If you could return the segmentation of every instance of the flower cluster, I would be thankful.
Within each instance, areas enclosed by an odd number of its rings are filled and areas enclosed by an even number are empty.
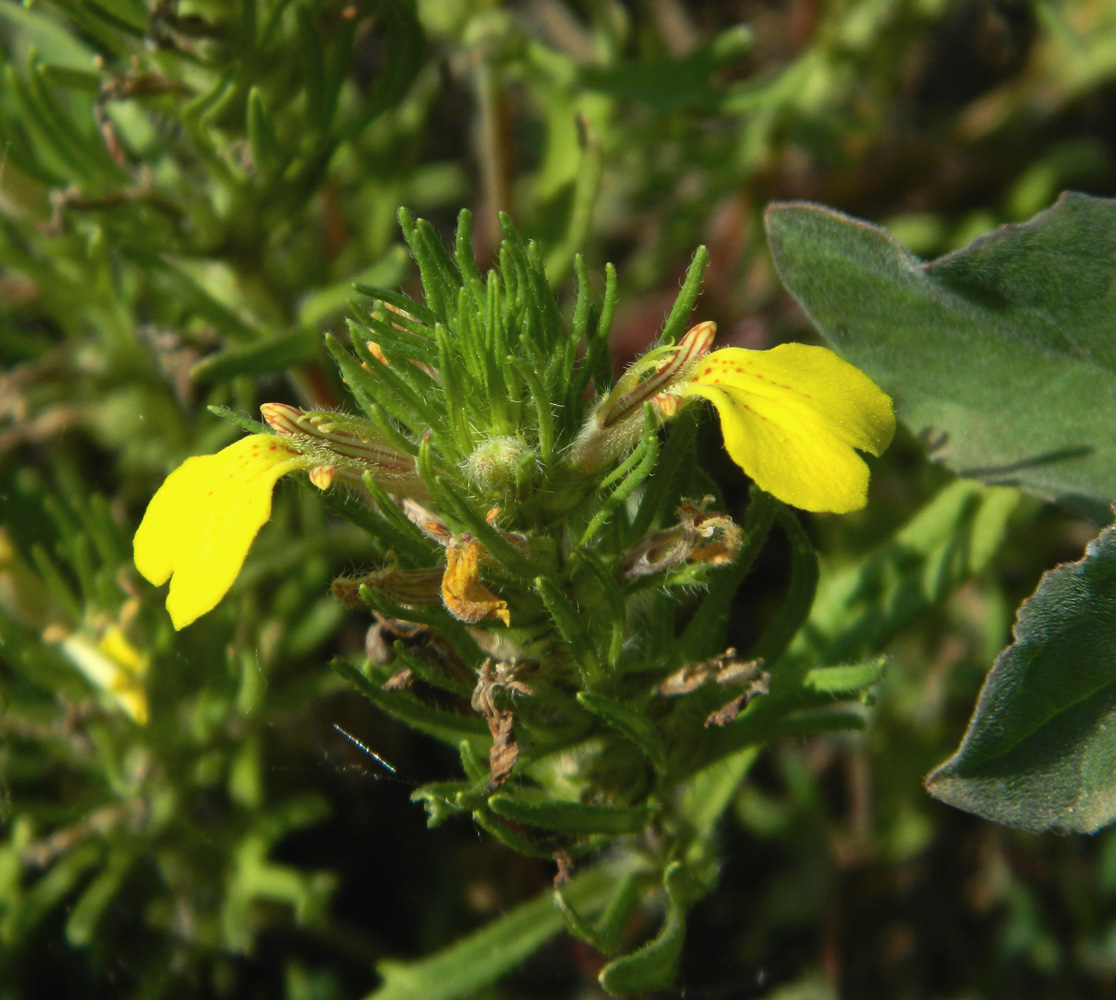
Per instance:
[[[596,470],[622,459],[639,435],[645,405],[664,421],[697,397],[710,401],[718,411],[726,448],[735,462],[763,489],[788,504],[810,511],[849,512],[866,505],[869,470],[857,450],[879,455],[890,441],[896,425],[890,400],[868,377],[827,349],[788,343],[764,352],[730,347],[709,353],[715,330],[711,322],[694,326],[676,345],[657,349],[637,360],[596,406],[568,454],[571,470]],[[172,582],[166,603],[175,627],[180,629],[214,607],[233,583],[255,536],[270,514],[272,490],[279,477],[301,470],[321,489],[338,483],[357,488],[368,473],[390,494],[423,499],[428,494],[413,457],[390,444],[368,421],[336,414],[306,412],[274,402],[261,410],[275,434],[254,434],[213,455],[191,458],[170,475],[154,497],[135,536],[135,563],[142,574],[155,585]],[[445,605],[467,623],[493,614],[508,624],[507,606],[480,583],[480,544],[473,538],[447,540],[448,568],[441,587]],[[499,439],[499,449],[507,450],[506,438]]]

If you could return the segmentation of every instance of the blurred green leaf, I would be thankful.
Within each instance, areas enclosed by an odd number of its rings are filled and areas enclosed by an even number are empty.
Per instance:
[[[564,929],[565,922],[549,888],[534,899],[513,909],[475,933],[424,959],[411,963],[382,960],[377,967],[385,982],[366,1000],[454,1000],[478,995],[476,991],[505,975],[546,942]],[[598,866],[576,875],[562,888],[565,899],[583,915],[602,911],[612,897],[617,884],[631,868],[631,862],[623,866]]]
[[[791,655],[830,664],[845,663],[876,654],[916,617],[939,604],[962,583],[989,565],[1005,538],[1021,499],[1019,492],[1005,487],[989,488],[960,479],[945,487],[890,539],[854,565],[823,575],[809,618],[791,646]]]
[[[264,178],[270,178],[281,169],[284,160],[284,156],[278,140],[273,119],[267,109],[258,87],[253,86],[248,95],[248,110],[247,117],[249,145],[255,167]]]
[[[199,361],[190,370],[191,377],[200,382],[217,382],[241,375],[258,376],[282,371],[313,360],[321,347],[321,336],[315,329],[297,328],[251,344],[228,347]]]
[[[862,663],[815,668],[806,675],[805,684],[810,690],[835,696],[847,696],[857,694],[877,684],[882,678],[886,668],[887,658],[880,656]]]
[[[740,59],[752,49],[753,33],[746,25],[738,25],[728,29],[681,57],[669,58],[645,58],[638,61],[614,63],[605,67],[589,66],[582,71],[582,83],[589,90],[603,93],[615,98],[634,100],[647,105],[661,113],[682,106],[715,106],[723,97],[721,88],[709,82],[710,75],[723,66]]]

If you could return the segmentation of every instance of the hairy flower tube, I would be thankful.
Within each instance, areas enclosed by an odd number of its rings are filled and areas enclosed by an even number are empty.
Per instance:
[[[809,511],[846,513],[866,506],[869,469],[857,451],[880,455],[890,442],[896,429],[892,401],[868,376],[826,348],[790,343],[764,351],[728,347],[706,354],[713,337],[714,324],[702,323],[688,331],[676,347],[657,350],[637,361],[599,406],[577,445],[596,461],[619,441],[626,448],[637,429],[642,407],[647,402],[663,417],[673,416],[688,400],[699,396],[713,403],[719,415],[725,446],[730,456],[759,487],[787,504]],[[648,371],[651,358],[652,374],[636,380],[629,376]]]

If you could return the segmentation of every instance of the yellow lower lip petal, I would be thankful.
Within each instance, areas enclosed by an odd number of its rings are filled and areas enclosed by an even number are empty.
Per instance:
[[[865,374],[824,348],[789,343],[764,352],[729,347],[704,358],[690,385],[680,391],[705,397],[718,409],[726,448],[733,459],[763,489],[787,503],[811,511],[844,513],[862,508],[867,502],[868,469],[856,449],[878,454],[889,444],[896,428],[891,401]]]
[[[176,630],[183,628],[214,607],[229,589],[239,572],[254,537],[270,516],[273,486],[281,476],[307,465],[307,461],[271,433],[248,436],[214,455],[190,458],[170,475],[153,498],[134,538],[134,556],[137,569],[156,585],[172,580],[166,604]]]

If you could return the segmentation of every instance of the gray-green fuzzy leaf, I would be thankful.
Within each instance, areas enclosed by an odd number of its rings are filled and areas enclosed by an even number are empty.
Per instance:
[[[1035,830],[1093,832],[1116,819],[1116,530],[1108,528],[1088,546],[1083,560],[1060,566],[1044,575],[1034,595],[1021,606],[1014,630],[1014,643],[1002,653],[985,684],[970,726],[957,753],[927,778],[929,792],[950,804],[1004,824]]]
[[[880,229],[819,206],[799,204],[773,205],[766,216],[771,248],[782,279],[833,346],[894,396],[900,417],[929,443],[935,456],[960,473],[990,483],[1015,483],[1042,496],[1072,502],[1096,512],[1116,496],[1116,251],[1116,201],[1070,193],[1026,224],[1003,227],[956,252],[929,263],[918,261]]]

